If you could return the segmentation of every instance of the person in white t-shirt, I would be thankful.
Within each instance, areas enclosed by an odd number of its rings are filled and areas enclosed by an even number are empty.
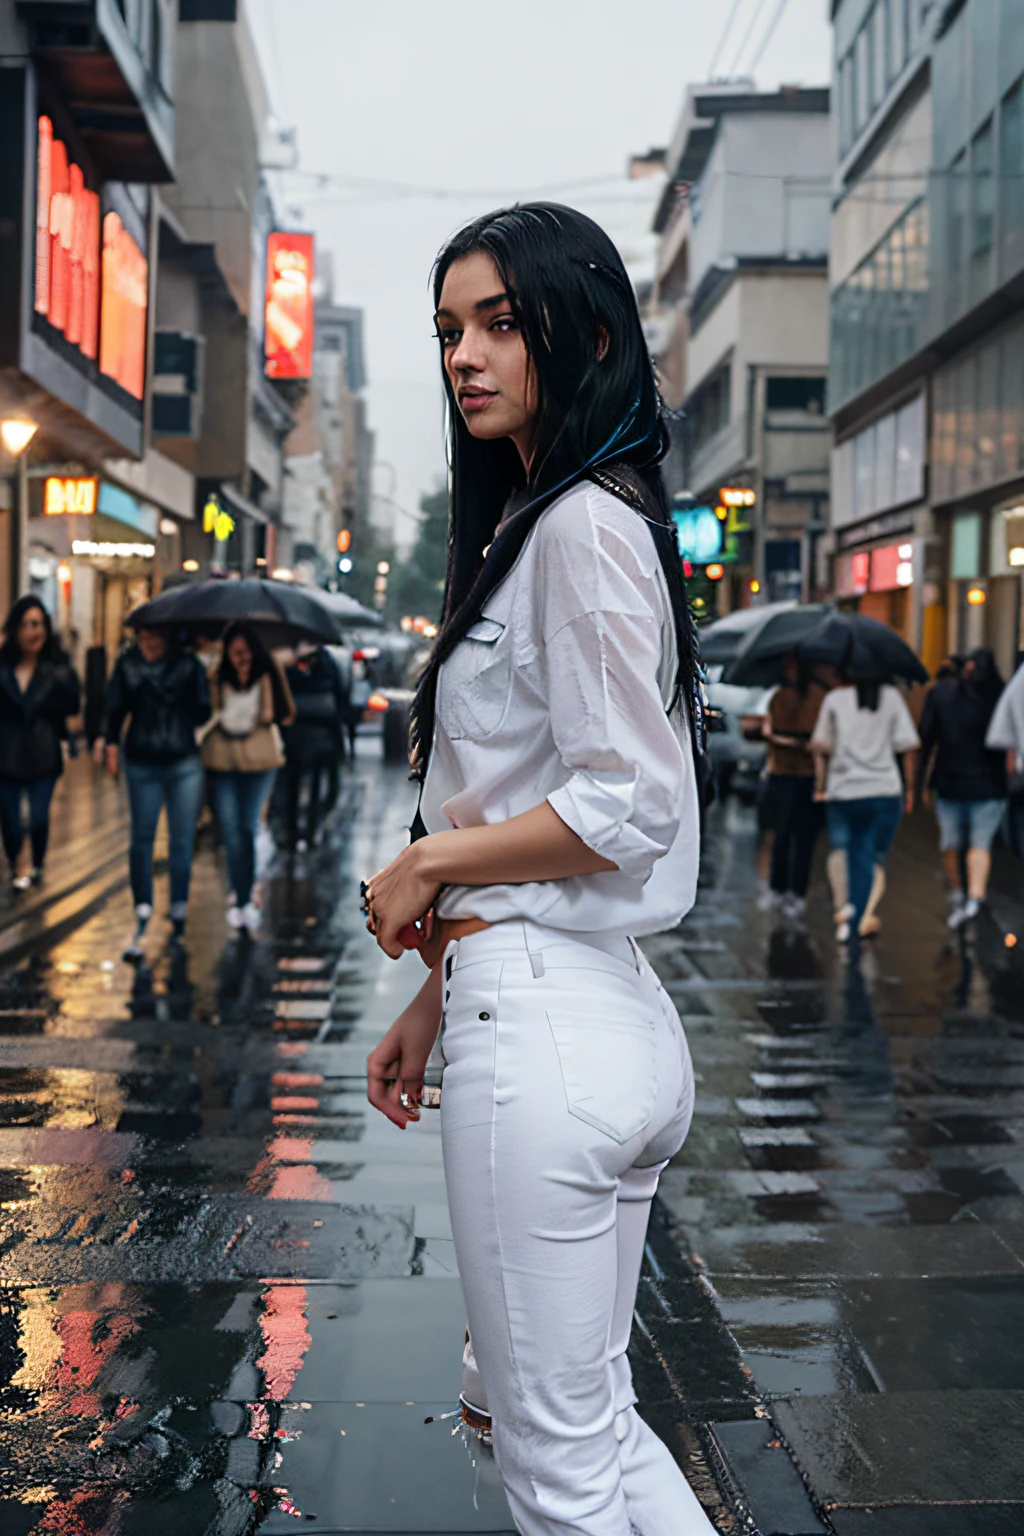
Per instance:
[[[846,901],[838,913],[837,936],[842,943],[857,938],[874,883],[894,838],[902,812],[913,808],[914,756],[921,743],[903,696],[891,684],[860,680],[834,690],[825,697],[810,744],[815,758],[815,798],[825,801],[829,836],[833,850],[845,852],[847,873]]]

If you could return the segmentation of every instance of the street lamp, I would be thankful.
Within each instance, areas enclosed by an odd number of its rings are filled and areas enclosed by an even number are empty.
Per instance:
[[[38,424],[21,416],[0,420],[0,437],[7,452],[14,458],[19,458],[35,436],[38,429]]]
[[[25,454],[38,429],[38,423],[22,415],[0,419],[0,441],[7,453],[15,462],[15,472],[11,477],[11,487],[9,551],[9,578],[8,606],[19,596],[25,586],[27,543],[28,493]]]

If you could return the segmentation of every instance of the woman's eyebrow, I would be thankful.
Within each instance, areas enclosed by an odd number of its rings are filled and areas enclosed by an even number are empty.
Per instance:
[[[510,302],[508,293],[504,292],[478,301],[472,308],[476,315]],[[451,321],[458,318],[454,313],[446,309],[442,308],[437,310],[434,317],[436,323],[443,319]]]

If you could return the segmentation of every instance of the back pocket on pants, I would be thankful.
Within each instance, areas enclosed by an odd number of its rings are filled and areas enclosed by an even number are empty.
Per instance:
[[[547,1015],[560,1065],[569,1113],[622,1144],[634,1137],[650,1123],[657,1095],[655,1022],[643,1016],[627,1022],[604,1021],[576,1013],[549,1011]]]

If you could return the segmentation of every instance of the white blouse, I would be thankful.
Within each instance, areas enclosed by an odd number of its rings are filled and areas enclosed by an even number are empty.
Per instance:
[[[572,488],[541,514],[514,566],[440,671],[434,735],[420,812],[428,832],[505,821],[547,800],[584,843],[617,866],[617,870],[530,884],[448,888],[437,905],[444,918],[527,919],[568,932],[643,935],[675,925],[694,903],[699,855],[698,792],[685,711],[665,712],[673,693],[677,651],[667,587],[649,527],[637,511],[587,481]]]

